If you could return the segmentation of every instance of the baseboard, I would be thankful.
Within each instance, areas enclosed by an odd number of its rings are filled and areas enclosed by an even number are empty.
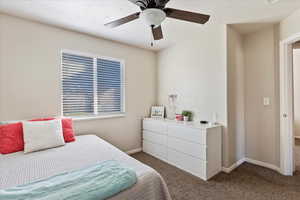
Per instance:
[[[224,167],[222,167],[222,171],[226,173],[230,173],[235,169],[245,162],[246,162],[263,167],[276,171],[280,173],[281,173],[281,169],[278,167],[272,164],[267,163],[260,161],[249,158],[243,158],[241,159],[232,165],[228,168]],[[138,148],[130,151],[125,152],[130,155],[136,153],[141,152],[142,150],[142,148]]]
[[[235,169],[245,162],[246,162],[263,167],[276,171],[280,173],[281,173],[281,169],[278,167],[272,164],[267,163],[260,161],[249,158],[244,158],[242,159],[241,159],[228,168],[224,167],[223,166],[222,171],[226,173],[230,173]]]
[[[245,158],[243,158],[241,159],[232,165],[228,168],[224,167],[222,167],[222,171],[226,173],[230,173],[235,169],[245,162]]]
[[[138,149],[135,149],[125,152],[129,155],[131,155],[142,151],[142,148],[136,148]]]
[[[300,139],[300,136],[294,136],[294,138],[299,139]]]
[[[272,164],[267,163],[260,161],[248,158],[245,158],[245,161],[252,164],[267,168],[271,169],[280,173],[281,173],[281,172],[280,168]]]

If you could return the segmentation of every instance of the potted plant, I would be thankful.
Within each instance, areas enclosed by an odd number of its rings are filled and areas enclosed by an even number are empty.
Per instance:
[[[192,118],[192,112],[190,111],[183,111],[182,114],[185,122],[186,121],[190,121]]]

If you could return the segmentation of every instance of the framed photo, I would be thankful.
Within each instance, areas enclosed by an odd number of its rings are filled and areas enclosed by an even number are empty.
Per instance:
[[[164,118],[164,113],[165,111],[164,106],[152,106],[151,111],[151,118],[162,119]]]

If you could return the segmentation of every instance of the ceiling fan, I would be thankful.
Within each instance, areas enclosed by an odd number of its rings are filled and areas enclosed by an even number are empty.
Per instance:
[[[209,20],[210,16],[202,14],[191,12],[170,8],[166,8],[166,4],[170,1],[168,0],[128,0],[138,6],[139,6],[142,12],[138,12],[112,22],[105,24],[105,26],[112,28],[128,23],[139,18],[143,20],[146,24],[151,27],[154,40],[159,40],[163,39],[163,35],[162,31],[161,24],[166,18],[166,17],[173,18],[190,22],[201,24],[205,24]]]

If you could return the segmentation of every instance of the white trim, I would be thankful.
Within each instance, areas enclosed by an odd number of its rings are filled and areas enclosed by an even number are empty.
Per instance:
[[[241,159],[232,165],[228,168],[224,167],[222,167],[222,171],[226,173],[230,173],[235,169],[245,162],[245,158],[243,158]]]
[[[109,114],[111,115],[106,115],[100,116],[102,115],[94,116],[90,116],[76,117],[64,116],[67,118],[71,118],[75,121],[84,121],[89,120],[104,119],[115,118],[119,118],[126,117],[126,115],[124,114]]]
[[[122,112],[125,113],[126,111],[126,73],[125,62],[123,59],[121,62],[120,60],[121,66],[121,75],[122,93],[121,95],[122,99],[121,104]]]
[[[246,162],[256,165],[267,168],[271,169],[280,173],[281,173],[281,172],[280,168],[275,165],[271,164],[256,160],[249,158],[245,158],[245,162]]]
[[[226,173],[230,173],[237,168],[242,164],[245,162],[252,163],[250,164],[256,165],[270,169],[280,173],[282,173],[280,168],[278,166],[271,164],[256,160],[249,158],[243,158],[241,159],[232,165],[228,168],[224,167],[222,167],[222,171]]]
[[[60,108],[59,107],[60,111],[60,116],[63,116],[64,112],[63,114],[63,80],[62,82],[63,78],[63,52],[61,49],[60,54],[60,62],[59,71],[60,75],[59,78],[60,96],[60,100],[59,104]]]
[[[91,57],[95,57],[97,58],[110,60],[115,61],[122,63],[123,62],[124,64],[124,60],[123,59],[115,58],[107,56],[103,56],[103,55],[101,56],[97,54],[92,53],[88,53],[76,50],[64,49],[62,49],[61,52],[61,54],[64,53],[74,54],[82,56]]]
[[[121,72],[121,113],[115,114],[109,114],[105,115],[105,114],[98,115],[98,99],[97,95],[94,95],[94,114],[97,116],[84,116],[80,117],[72,116],[67,116],[72,118],[76,121],[83,120],[104,119],[109,118],[116,118],[123,117],[125,116],[126,108],[126,98],[125,94],[126,88],[126,77],[125,73],[126,71],[125,64],[125,60],[121,59],[114,58],[106,56],[100,56],[95,54],[89,53],[85,53],[78,51],[75,50],[61,49],[60,54],[60,81],[59,79],[60,85],[60,112],[62,117],[63,115],[63,86],[62,82],[63,74],[63,53],[73,54],[81,56],[89,57],[93,58],[94,81],[94,93],[97,92],[97,74],[94,72],[97,71],[97,59],[101,59],[119,62],[121,67],[120,74]]]
[[[136,148],[138,149],[134,149],[126,152],[129,156],[130,155],[141,152],[142,150],[142,148]]]
[[[98,115],[98,86],[97,82],[98,84],[97,68],[97,57],[93,57],[93,84],[94,100],[94,115]]]
[[[285,40],[280,42],[280,170],[283,175],[292,176],[294,169],[294,155],[293,150],[294,144],[293,121],[293,76],[292,50],[292,44],[295,42],[300,40],[300,33],[299,33],[292,36]]]

